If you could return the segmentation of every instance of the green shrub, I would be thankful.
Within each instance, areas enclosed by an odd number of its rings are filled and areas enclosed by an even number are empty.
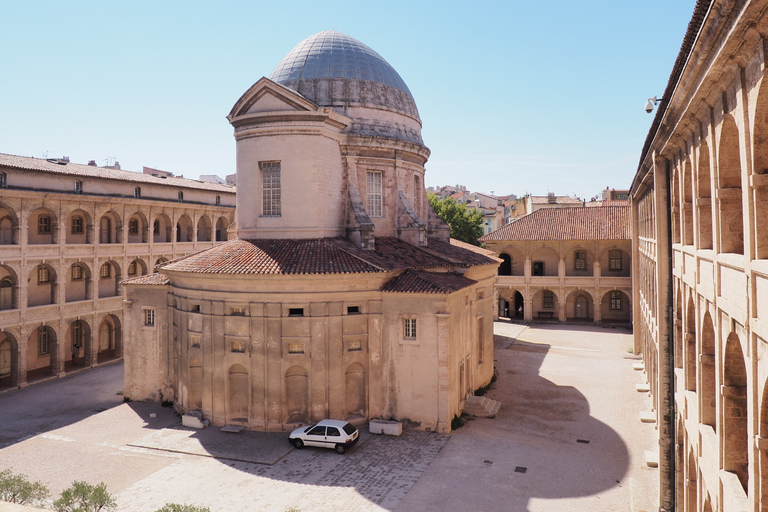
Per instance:
[[[103,482],[95,486],[83,481],[75,481],[71,487],[63,491],[59,500],[54,501],[54,507],[57,512],[98,512],[102,510],[114,510],[117,505],[113,496],[107,492],[105,483]]]
[[[46,486],[39,482],[31,482],[24,474],[13,474],[9,468],[0,472],[0,501],[29,505],[42,504],[45,499],[51,494]]]
[[[173,503],[167,503],[161,508],[156,510],[155,512],[210,512],[210,509],[207,507],[202,507],[194,505],[181,504]]]

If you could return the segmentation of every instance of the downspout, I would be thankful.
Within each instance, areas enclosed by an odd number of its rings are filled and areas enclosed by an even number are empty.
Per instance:
[[[667,341],[661,354],[664,359],[664,364],[660,364],[660,372],[666,371],[666,386],[662,387],[666,394],[666,399],[662,398],[660,412],[662,440],[660,444],[660,458],[665,461],[664,467],[666,474],[660,476],[667,488],[665,493],[662,489],[660,512],[674,512],[676,503],[675,453],[677,442],[676,428],[675,395],[674,338],[673,279],[672,224],[671,185],[670,161],[666,158],[665,172],[666,192],[664,197],[667,216],[666,215],[667,263],[668,267],[666,279],[667,283]],[[664,432],[669,435],[663,437]]]

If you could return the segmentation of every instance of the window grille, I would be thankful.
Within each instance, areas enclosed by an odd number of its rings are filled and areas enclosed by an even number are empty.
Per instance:
[[[245,307],[232,307],[231,310],[231,315],[234,316],[245,316],[246,310],[245,312]]]
[[[83,217],[76,216],[72,218],[71,231],[72,234],[82,234],[84,231],[84,221]]]
[[[620,250],[612,250],[609,254],[609,270],[622,270],[622,256]]]
[[[144,312],[144,322],[145,326],[155,326],[155,310],[153,309],[145,309]]]
[[[281,166],[280,162],[261,162],[260,164],[262,175],[262,216],[281,216]]]
[[[230,342],[231,350],[231,352],[236,353],[244,353],[245,351],[245,342],[243,341],[236,341],[234,340]]]
[[[47,267],[43,265],[38,265],[38,284],[50,283],[50,273]]]
[[[552,291],[546,290],[543,293],[543,305],[542,303],[543,308],[547,308],[550,309],[554,308],[554,294]]]
[[[111,265],[108,263],[104,263],[100,268],[100,274],[101,278],[110,278],[111,276]]]
[[[40,355],[49,354],[49,349],[50,342],[49,333],[47,327],[40,327],[38,333],[38,352]]]
[[[141,187],[135,187],[134,190],[134,198],[140,198],[141,196]]]
[[[361,351],[362,349],[362,342],[363,341],[359,340],[348,341],[348,351]]]
[[[77,180],[75,181],[74,192],[77,194],[82,194],[83,192],[83,183],[81,180]]]
[[[575,251],[575,255],[574,266],[575,270],[585,270],[587,265],[586,257],[586,253],[583,251]]]
[[[137,235],[139,232],[139,223],[137,219],[130,219],[129,222],[129,234],[133,235]]]
[[[615,311],[622,310],[621,292],[611,292],[610,297],[610,309]]]
[[[79,265],[76,264],[72,266],[71,273],[71,278],[73,281],[82,280],[83,278],[83,268]]]
[[[303,343],[289,343],[288,346],[288,353],[291,354],[303,354],[304,352],[305,344]]]
[[[49,216],[45,215],[38,216],[38,234],[47,234],[51,232],[51,220]]]
[[[382,171],[367,171],[367,213],[373,217],[382,217],[383,213],[382,202]]]
[[[413,318],[405,318],[404,321],[404,338],[413,340],[416,339],[417,331],[417,319]]]

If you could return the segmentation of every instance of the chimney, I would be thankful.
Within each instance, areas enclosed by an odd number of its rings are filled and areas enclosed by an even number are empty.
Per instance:
[[[115,161],[115,162],[112,168],[116,170],[121,170],[121,169],[120,165],[118,161]]]
[[[89,160],[88,165],[91,166],[96,166],[96,161],[94,160]]]
[[[62,160],[68,163],[70,162],[70,160],[69,156],[64,156],[63,155]]]

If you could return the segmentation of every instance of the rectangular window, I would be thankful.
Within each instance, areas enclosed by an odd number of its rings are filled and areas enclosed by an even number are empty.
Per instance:
[[[135,187],[134,190],[134,198],[140,198],[141,196],[141,187]]]
[[[221,201],[221,199],[220,195],[216,195],[215,198],[215,203],[216,205],[220,205]]]
[[[304,343],[289,343],[288,346],[288,353],[291,354],[303,354],[305,345]]]
[[[574,270],[586,270],[586,251],[574,251]]]
[[[362,349],[362,342],[363,341],[359,340],[348,341],[348,351],[361,351]]]
[[[51,226],[50,217],[45,215],[38,216],[38,234],[47,234],[51,232]]]
[[[477,318],[477,336],[478,358],[478,362],[482,363],[484,359],[484,343],[485,333],[484,322],[484,318]]]
[[[84,221],[83,217],[76,216],[78,217],[72,217],[71,232],[73,235],[82,234],[84,231]]]
[[[0,172],[0,188],[7,188],[7,174],[4,172]]]
[[[611,292],[610,297],[610,309],[617,311],[622,310],[621,292]]]
[[[178,200],[179,202],[183,202],[184,198],[183,192],[182,191],[178,191],[177,197],[178,195]]]
[[[38,331],[38,352],[41,356],[49,353],[49,333],[46,327],[40,327]]]
[[[609,270],[622,270],[622,258],[620,250],[612,250],[609,254]]]
[[[304,308],[289,308],[289,316],[304,316]]]
[[[423,191],[421,189],[420,177],[415,175],[414,174],[413,193],[414,202],[413,204],[416,214],[420,216],[421,206],[421,199]]]
[[[236,341],[234,340],[230,342],[231,352],[236,353],[244,353],[245,351],[245,342],[243,341],[238,340]]]
[[[260,166],[262,174],[262,216],[281,216],[281,166],[280,162],[261,162]]]
[[[552,291],[546,290],[544,291],[543,292],[543,302],[542,307],[545,308],[550,309],[554,308],[554,294]]]
[[[76,264],[72,266],[71,273],[71,277],[72,281],[82,280],[83,278],[83,268],[79,265]]]
[[[404,339],[414,340],[416,339],[417,331],[417,319],[413,318],[404,318]]]
[[[128,271],[128,275],[136,275],[137,271],[137,265],[135,260],[129,264]]]
[[[153,309],[145,309],[144,312],[144,325],[150,327],[154,327],[155,325],[155,310]]]
[[[158,220],[155,220],[153,224],[153,234],[155,235],[159,235],[160,233],[160,224]]]
[[[72,324],[72,342],[73,346],[78,347],[82,346],[82,329],[79,321],[74,321]]]
[[[347,309],[347,314],[349,315],[354,314],[358,314],[360,313],[359,306],[348,306]]]
[[[369,216],[376,217],[382,217],[383,213],[382,202],[382,171],[367,171],[367,186],[366,190],[367,198],[367,204],[366,209]]]
[[[190,312],[199,313],[200,311],[200,305],[198,304],[192,304],[190,308]]]
[[[50,275],[49,270],[46,266],[40,265],[38,267],[38,284],[50,283]]]
[[[200,348],[200,342],[201,338],[200,334],[190,334],[189,337],[190,343],[190,347],[193,348]]]
[[[535,276],[544,276],[544,262],[539,261],[535,261],[532,265],[532,275]]]
[[[75,181],[74,192],[77,194],[82,194],[83,192],[83,182],[79,180],[77,180]]]
[[[129,234],[133,235],[137,235],[139,231],[139,223],[137,219],[130,219],[129,222]]]
[[[232,307],[231,310],[231,315],[234,316],[245,316],[246,312],[245,307]]]
[[[103,278],[110,278],[111,276],[111,265],[108,263],[104,263],[100,268],[100,277]]]

